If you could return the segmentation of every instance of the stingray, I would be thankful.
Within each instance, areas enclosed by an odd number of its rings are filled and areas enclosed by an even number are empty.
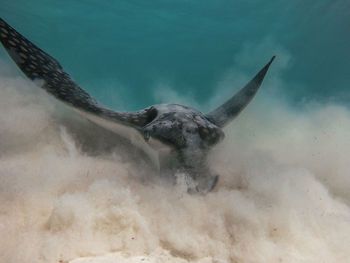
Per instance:
[[[195,192],[206,193],[214,189],[218,181],[219,176],[212,173],[207,161],[207,156],[212,147],[224,138],[223,128],[233,120],[246,107],[256,94],[275,56],[264,66],[250,82],[223,104],[210,112],[206,114],[190,107],[176,104],[168,104],[154,105],[139,111],[131,112],[114,111],[105,107],[98,102],[77,84],[73,80],[64,70],[58,61],[32,43],[0,18],[0,39],[7,52],[24,74],[53,96],[89,120],[100,126],[128,139],[134,145],[142,149],[150,158],[158,169],[166,168],[172,171],[180,171],[187,175],[193,183],[188,187],[189,192]]]

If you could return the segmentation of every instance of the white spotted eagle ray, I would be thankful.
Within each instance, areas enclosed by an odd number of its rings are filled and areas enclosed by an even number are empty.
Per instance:
[[[40,86],[50,94],[84,116],[91,121],[100,126],[129,139],[130,142],[144,150],[159,167],[169,166],[170,170],[180,170],[184,172],[195,182],[195,186],[189,188],[189,192],[196,192],[205,193],[210,191],[217,185],[218,175],[213,175],[206,161],[208,153],[212,147],[225,137],[222,128],[235,118],[246,107],[256,94],[275,56],[268,62],[249,83],[223,104],[209,113],[204,114],[197,110],[189,107],[176,104],[168,104],[154,105],[142,110],[134,112],[121,112],[108,109],[99,103],[73,81],[69,74],[65,72],[59,62],[28,40],[0,18],[0,39],[7,52],[24,74],[31,80],[39,80]],[[171,162],[167,161],[166,164],[159,164],[160,160],[172,160]],[[168,158],[160,158],[160,155],[166,155]]]

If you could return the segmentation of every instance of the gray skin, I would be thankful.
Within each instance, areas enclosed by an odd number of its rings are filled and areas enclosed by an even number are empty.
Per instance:
[[[224,134],[221,129],[236,117],[249,103],[257,92],[274,57],[267,63],[249,83],[222,105],[206,115],[190,107],[174,104],[155,105],[140,111],[132,112],[121,112],[108,109],[100,104],[77,84],[73,80],[63,69],[58,61],[32,43],[0,18],[0,40],[7,52],[24,74],[53,96],[90,120],[101,126],[127,138],[142,148],[156,159],[160,159],[153,153],[160,150],[150,142],[155,141],[170,148],[170,155],[162,161],[159,167],[177,171],[182,171],[191,177],[195,183],[194,186],[189,187],[189,192],[207,193],[214,188],[218,180],[218,175],[212,175],[207,163],[207,154],[213,146],[224,138]]]
[[[175,104],[152,105],[148,110],[154,114],[154,119],[149,123],[143,127],[142,132],[146,141],[152,137],[169,145],[174,149],[171,159],[171,166],[168,162],[167,167],[174,170],[183,171],[191,177],[197,184],[194,188],[189,187],[189,192],[198,192],[205,193],[211,191],[215,186],[218,180],[218,175],[212,176],[206,160],[207,154],[212,147],[224,138],[224,133],[218,126],[213,123],[202,113],[192,108]]]

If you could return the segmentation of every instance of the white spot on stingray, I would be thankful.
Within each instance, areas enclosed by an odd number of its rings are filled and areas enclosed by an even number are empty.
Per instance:
[[[2,31],[6,34],[8,34],[8,31],[4,28],[2,28]]]
[[[43,61],[45,60],[43,56],[39,55],[37,55],[37,58]]]
[[[9,40],[9,44],[13,46],[16,46],[16,44],[13,40]]]
[[[28,52],[28,51],[24,46],[20,46],[20,49],[26,52]]]
[[[22,57],[22,58],[27,59],[27,58],[26,54],[25,54],[21,52],[21,53],[18,54]]]
[[[47,54],[44,52],[40,50],[40,52],[39,50],[40,54],[44,57],[47,57]]]

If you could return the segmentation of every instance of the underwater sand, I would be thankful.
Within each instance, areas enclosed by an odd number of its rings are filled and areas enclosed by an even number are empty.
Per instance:
[[[214,149],[210,157],[211,166],[220,176],[220,182],[214,192],[204,196],[187,194],[182,174],[177,174],[178,182],[174,187],[158,177],[137,152],[118,139],[110,139],[111,134],[103,131],[71,112],[21,76],[8,74],[12,77],[0,77],[0,262],[18,263],[59,262],[83,263],[132,262],[235,262],[240,263],[257,262],[261,263],[294,262],[350,262],[350,139],[350,112],[342,106],[317,104],[306,107],[302,112],[291,109],[272,98],[266,98],[245,112],[227,128],[225,140]],[[7,70],[11,73],[6,62],[0,61],[5,76]]]

